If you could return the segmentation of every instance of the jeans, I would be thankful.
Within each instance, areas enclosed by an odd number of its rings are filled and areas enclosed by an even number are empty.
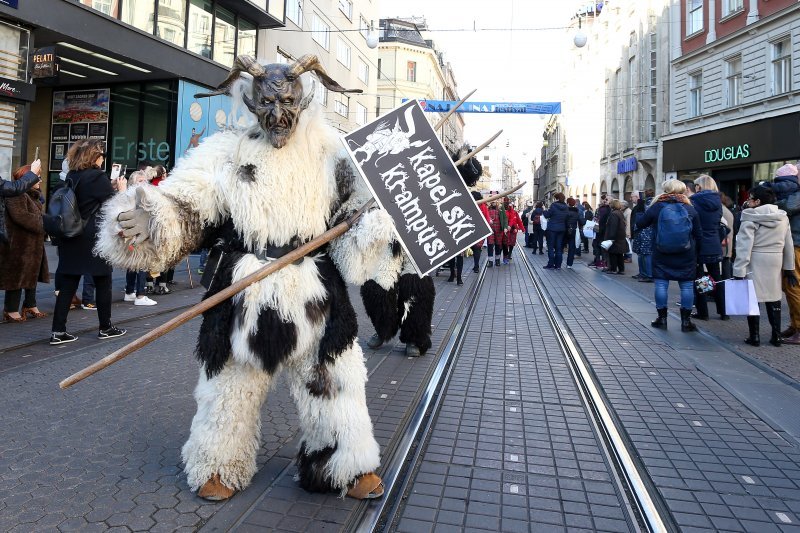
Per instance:
[[[147,275],[147,271],[129,271],[126,272],[126,284],[125,293],[130,294],[135,292],[137,297],[145,295],[145,287]]]
[[[20,302],[23,291],[23,289],[19,289],[15,290],[9,290],[5,291],[4,311],[11,313],[20,311]],[[37,307],[36,298],[36,287],[24,289],[24,297],[23,308],[32,308]]]
[[[576,242],[574,234],[573,236],[566,236],[568,249],[566,262],[567,266],[572,266],[576,255],[580,256],[580,248],[576,246]]]
[[[640,277],[647,278],[652,278],[652,255],[648,254],[641,254],[637,255],[637,259]]]
[[[668,294],[669,280],[659,279],[654,279],[655,287],[655,291],[656,309],[662,309],[668,308]],[[694,302],[694,281],[679,281],[681,304],[681,309],[692,309]]]
[[[207,248],[205,248],[201,250],[200,254],[199,263],[199,267],[200,269],[204,269],[207,259],[209,251]]]
[[[547,233],[548,255],[548,266],[557,268],[561,268],[563,256],[563,248],[565,231],[552,231],[548,230]]]
[[[95,282],[92,275],[83,275],[83,284],[82,295],[81,300],[84,305],[97,303],[95,301],[95,295],[96,289]]]
[[[52,332],[65,332],[68,312],[72,298],[76,291],[80,281],[81,275],[61,274],[61,287],[56,302],[53,317]],[[96,297],[99,323],[101,331],[111,326],[112,276],[94,276],[93,278],[96,289]]]

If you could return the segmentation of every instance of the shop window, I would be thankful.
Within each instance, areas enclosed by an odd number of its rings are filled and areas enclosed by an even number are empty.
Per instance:
[[[257,34],[256,25],[245,20],[239,19],[238,26],[237,55],[249,55],[255,57],[256,55]]]
[[[302,28],[303,22],[303,0],[287,0],[286,5],[286,18],[292,21],[298,26]]]
[[[119,18],[119,0],[80,0],[80,3],[115,18]]]
[[[312,38],[326,50],[330,50],[330,27],[322,20],[318,14],[315,13],[312,21]]]
[[[154,0],[126,0],[122,8],[122,20],[121,21],[153,35],[154,31],[155,9],[156,4]]]
[[[741,56],[737,56],[726,61],[726,102],[728,107],[739,106],[742,102],[742,61]]]
[[[183,47],[185,35],[185,25],[186,21],[185,14],[186,3],[185,0],[158,0],[157,36],[175,45]]]
[[[190,0],[189,6],[188,21],[187,49],[204,57],[211,59],[212,44],[211,39],[213,16],[213,5],[211,0]]]
[[[236,36],[235,15],[231,12],[221,8],[217,8],[214,29],[214,43],[213,60],[228,67],[232,67],[235,54]]]
[[[789,38],[771,43],[772,53],[772,94],[775,95],[786,93],[791,90],[791,42]]]
[[[687,12],[686,23],[686,35],[689,36],[702,31],[704,27],[703,21],[704,11],[704,4],[703,0],[687,0],[686,5]]]
[[[688,111],[689,117],[696,117],[702,114],[702,72],[700,71],[689,74]]]
[[[416,62],[411,61],[407,61],[407,81],[416,82]]]

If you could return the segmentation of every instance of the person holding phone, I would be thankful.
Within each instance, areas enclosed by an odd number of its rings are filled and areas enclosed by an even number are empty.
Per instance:
[[[40,160],[36,159],[31,163],[30,168],[21,178],[13,181],[9,181],[0,177],[0,198],[12,197],[21,195],[32,189],[34,185],[40,182],[41,164]],[[5,203],[0,200],[0,242],[7,242],[7,237],[5,219]]]

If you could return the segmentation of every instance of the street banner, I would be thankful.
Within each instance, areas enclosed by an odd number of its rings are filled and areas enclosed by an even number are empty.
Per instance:
[[[427,274],[477,242],[492,234],[490,228],[433,129],[426,119],[422,108],[417,100],[412,100],[342,138],[353,161],[379,204],[393,218],[398,239],[419,275]]]
[[[456,109],[456,113],[495,113],[528,114],[561,114],[561,102],[466,102]],[[427,112],[445,113],[449,111],[459,102],[455,101],[426,100],[421,100],[420,104],[423,110]]]

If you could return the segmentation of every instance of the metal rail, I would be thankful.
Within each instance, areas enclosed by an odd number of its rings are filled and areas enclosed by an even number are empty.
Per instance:
[[[465,300],[468,304],[463,307],[454,321],[450,336],[440,355],[437,365],[419,402],[414,410],[394,452],[386,463],[382,476],[387,492],[381,500],[372,502],[366,507],[355,525],[348,529],[361,533],[389,530],[401,503],[424,443],[431,429],[442,395],[449,381],[456,357],[460,351],[469,321],[475,308],[477,297],[485,279],[486,267],[485,262],[477,280]]]
[[[610,463],[615,470],[614,474],[622,493],[626,496],[630,506],[628,510],[637,525],[646,531],[657,533],[678,532],[679,528],[645,469],[643,464],[635,453],[630,439],[609,404],[588,362],[554,303],[535,273],[523,249],[517,245],[524,264],[541,301],[543,309],[555,333],[561,348],[566,357],[574,380],[583,399]]]

